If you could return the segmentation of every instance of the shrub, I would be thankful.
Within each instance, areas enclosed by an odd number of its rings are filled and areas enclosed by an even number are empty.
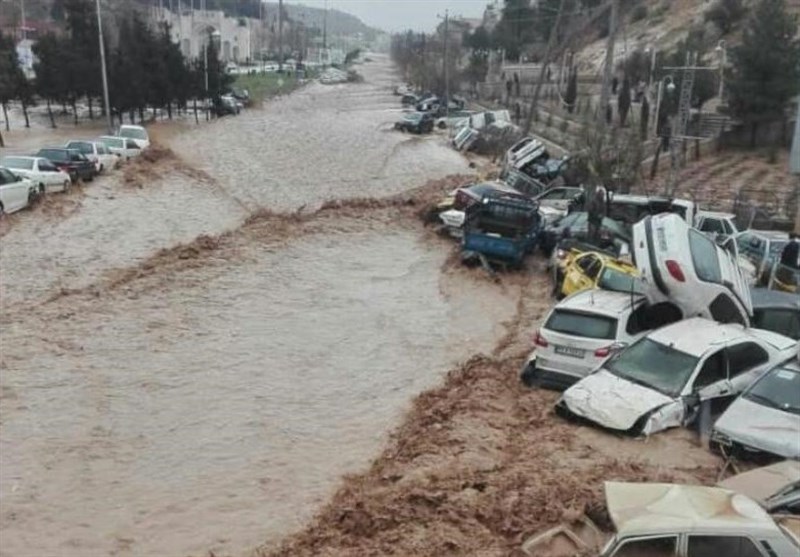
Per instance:
[[[648,17],[648,11],[647,6],[643,4],[638,4],[633,10],[631,14],[631,22],[637,22],[643,20]]]
[[[742,0],[717,0],[704,14],[705,21],[711,22],[724,34],[729,33],[735,24],[742,19],[745,13],[745,9],[742,4]]]

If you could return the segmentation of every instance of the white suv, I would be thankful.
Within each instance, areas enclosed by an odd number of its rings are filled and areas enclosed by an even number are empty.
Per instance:
[[[548,315],[534,337],[535,348],[521,374],[522,382],[529,386],[537,385],[553,388],[565,388],[588,375],[603,364],[612,353],[630,344],[653,329],[680,320],[682,316],[679,310],[671,304],[648,305],[642,295],[594,289],[578,292],[560,302]]]

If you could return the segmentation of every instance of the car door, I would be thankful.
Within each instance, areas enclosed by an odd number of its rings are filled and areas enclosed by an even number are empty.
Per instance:
[[[698,397],[700,402],[732,396],[733,391],[732,386],[729,380],[728,361],[724,346],[707,355],[701,364],[698,372],[688,386],[689,390]]]
[[[40,181],[49,185],[61,185],[62,179],[58,169],[50,162],[45,159],[37,159],[35,163]]]
[[[729,366],[729,382],[734,394],[738,394],[748,387],[770,367],[770,360],[768,352],[758,343],[751,341],[747,341],[727,347]]]
[[[4,197],[5,212],[12,212],[23,208],[27,205],[29,190],[27,182],[23,181],[7,169],[0,169],[0,179],[2,179],[6,193]]]
[[[742,535],[728,534],[706,534],[702,535],[689,535],[687,545],[687,557],[763,557],[764,554],[755,541],[748,537]]]

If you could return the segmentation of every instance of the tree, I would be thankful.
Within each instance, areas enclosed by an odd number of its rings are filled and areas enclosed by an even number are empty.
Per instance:
[[[722,34],[726,34],[730,32],[735,24],[742,19],[746,12],[741,0],[717,0],[704,14],[705,21],[710,21],[719,29]]]
[[[0,104],[2,105],[5,121],[6,130],[9,131],[9,125],[7,113],[7,106],[10,101],[17,98],[23,83],[26,79],[20,67],[15,45],[13,38],[0,33]]]
[[[649,100],[648,102],[647,96],[643,96],[640,111],[640,137],[642,141],[647,139],[650,111]]]
[[[577,70],[573,69],[570,73],[568,84],[564,99],[569,113],[572,114],[575,108],[575,104],[577,97]]]
[[[787,13],[784,0],[760,0],[744,30],[741,45],[733,49],[731,54],[732,64],[726,80],[730,113],[749,126],[751,131],[751,147],[755,146],[759,123],[778,120],[784,117],[788,101],[797,94],[800,81],[800,42],[797,38],[797,20]]]
[[[699,61],[709,50],[709,40],[702,28],[695,28],[690,30],[685,40],[679,42],[674,50],[660,58],[655,73],[655,78],[660,81],[669,76],[675,87],[675,94],[671,95],[664,93],[659,111],[659,118],[667,118],[677,113],[679,93],[681,89],[683,72],[664,69],[668,67],[681,67],[686,65],[688,52],[696,53]],[[704,71],[696,71],[692,92],[692,107],[699,109],[710,99],[718,94],[718,81],[716,72]]]
[[[64,75],[67,70],[63,55],[67,50],[67,45],[51,32],[42,36],[33,46],[33,52],[36,58],[34,65],[35,80],[34,87],[37,94],[46,101],[51,127],[55,128],[56,126],[52,111],[51,102],[60,103],[66,101],[66,83]]]
[[[507,59],[519,59],[525,45],[531,44],[536,38],[537,28],[533,24],[536,20],[537,13],[530,5],[529,0],[505,0],[500,19],[494,30],[493,41],[498,47],[505,49]]]
[[[627,74],[624,74],[623,81],[618,96],[618,111],[620,124],[623,128],[626,124],[627,117],[631,106],[631,87],[629,78]]]

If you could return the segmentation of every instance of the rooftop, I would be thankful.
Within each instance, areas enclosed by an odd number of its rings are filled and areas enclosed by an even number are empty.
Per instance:
[[[630,293],[626,293],[597,289],[591,289],[578,292],[561,301],[556,307],[558,309],[564,309],[588,312],[615,317],[615,318],[629,311],[633,305],[640,303],[644,300],[643,296],[636,294],[632,296]]]

